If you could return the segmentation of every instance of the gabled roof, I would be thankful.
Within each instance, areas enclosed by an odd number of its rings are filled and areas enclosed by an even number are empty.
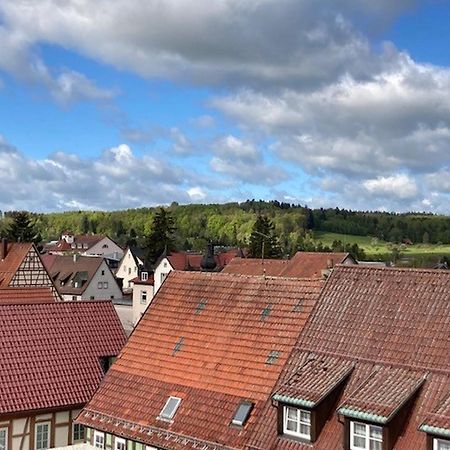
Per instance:
[[[322,278],[322,270],[331,269],[337,264],[345,263],[343,261],[355,262],[349,253],[306,252],[298,252],[289,260],[250,258],[235,258],[231,260],[224,270],[225,273],[233,273],[247,275],[262,275],[287,277],[296,278]]]
[[[0,414],[17,413],[29,411],[85,404],[98,387],[104,375],[99,358],[118,354],[126,340],[122,326],[111,302],[107,301],[95,302],[59,302],[40,304],[16,305],[0,305],[0,312],[0,339],[2,343],[0,350]]]
[[[30,287],[28,288],[8,288],[0,289],[0,305],[13,304],[45,303],[52,303],[56,301],[55,297],[51,288],[38,288]]]
[[[333,359],[333,367],[354,363],[354,368],[345,384],[336,404],[316,442],[312,444],[303,444],[278,436],[276,410],[268,401],[264,410],[265,420],[258,423],[250,443],[256,448],[341,450],[344,426],[339,422],[337,412],[345,416],[376,423],[387,424],[402,407],[407,408],[407,419],[401,435],[395,443],[395,450],[426,449],[426,434],[418,427],[427,420],[432,424],[450,428],[450,419],[442,414],[436,422],[426,418],[440,415],[439,406],[450,392],[450,356],[449,347],[450,325],[450,272],[435,270],[428,270],[362,267],[354,266],[336,266],[327,282],[315,309],[291,355],[274,393],[285,390],[294,375],[309,357]],[[329,376],[326,372],[306,373],[298,388],[326,384]]]
[[[183,435],[192,446],[201,442],[215,442],[222,446],[242,448],[248,437],[248,429],[253,426],[272,390],[296,340],[315,304],[323,283],[315,280],[252,277],[218,273],[174,271],[170,273],[135,329],[121,356],[110,370],[101,387],[78,418],[78,422],[103,430],[121,434],[145,443],[172,449],[187,448],[180,443]],[[230,425],[239,404],[243,399],[255,405],[245,428],[237,428]],[[172,422],[158,420],[158,416],[169,396],[180,397],[182,402]],[[165,440],[165,432],[170,436]]]
[[[0,260],[0,288],[8,286],[19,268],[22,262],[28,253],[33,247],[33,243],[7,243],[7,253],[5,259]]]
[[[104,260],[100,257],[78,256],[75,257],[70,255],[65,256],[59,255],[43,255],[42,259],[46,267],[58,290],[61,294],[74,295],[79,295],[83,293],[89,285],[95,274],[102,264]],[[78,281],[78,287],[75,287],[75,281]]]

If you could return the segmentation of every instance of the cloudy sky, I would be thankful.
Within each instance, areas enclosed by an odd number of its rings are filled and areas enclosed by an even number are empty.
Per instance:
[[[318,207],[323,206],[402,211],[414,210],[450,213],[450,1],[431,0],[112,0],[0,0],[0,210],[23,209],[38,211],[81,209],[118,209],[168,203],[243,201],[248,198],[275,199]]]

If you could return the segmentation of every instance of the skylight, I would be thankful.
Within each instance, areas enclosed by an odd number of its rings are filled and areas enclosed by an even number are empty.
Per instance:
[[[253,407],[253,403],[252,403],[244,401],[239,404],[239,405],[237,409],[233,418],[232,423],[233,425],[242,426],[245,424],[248,418]]]
[[[294,305],[293,310],[293,312],[299,312],[301,311],[303,306],[303,301],[304,303],[303,299],[301,299]]]
[[[270,315],[272,308],[272,304],[268,304],[263,310],[261,314],[261,320],[263,320],[263,321]]]
[[[182,347],[184,342],[184,338],[182,337],[181,336],[175,345],[173,351],[172,356],[174,356],[180,351]]]
[[[175,397],[170,396],[166,402],[165,406],[163,408],[160,413],[158,418],[165,420],[172,420],[181,402],[181,398]]]

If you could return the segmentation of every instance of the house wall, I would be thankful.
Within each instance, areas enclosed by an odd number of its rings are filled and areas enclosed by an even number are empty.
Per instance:
[[[127,335],[130,335],[134,327],[133,314],[133,309],[132,304],[120,304],[114,303],[114,307],[118,315],[124,329]]]
[[[79,414],[80,410],[67,410],[65,411],[51,412],[42,414],[11,418],[0,418],[0,428],[8,427],[8,445],[7,450],[35,450],[35,445],[36,426],[42,423],[49,423],[49,442],[50,448],[64,446],[73,444],[73,420]]]
[[[104,260],[93,277],[90,283],[81,296],[81,300],[87,300],[92,299],[91,297],[96,300],[99,299],[112,299],[110,298],[118,299],[122,298],[122,293],[108,265]],[[107,288],[103,288],[103,283],[107,283]],[[99,283],[102,283],[102,288],[99,288]]]
[[[125,441],[125,448],[128,450],[159,450],[159,447],[155,447],[150,445],[146,445],[138,442],[122,438],[108,433],[104,433],[104,440],[105,444],[104,449],[107,450],[115,450],[115,440],[118,438]],[[95,429],[86,429],[86,442],[94,447],[94,437]]]
[[[131,280],[138,276],[138,266],[137,266],[134,258],[129,249],[128,248],[125,254],[121,261],[118,269],[116,273],[116,277],[123,279],[123,284],[122,286],[124,290],[133,288],[128,284]],[[144,263],[138,258],[139,263],[142,264]]]
[[[132,306],[133,313],[132,315],[133,325],[134,327],[141,317],[152,300],[154,295],[154,286],[147,284],[138,284],[133,285],[133,295]],[[145,302],[141,301],[142,297],[142,294],[145,290],[147,298]]]
[[[154,291],[155,295],[156,293],[159,289],[162,283],[167,276],[170,271],[174,270],[169,261],[167,258],[163,258],[155,269],[154,276]]]
[[[116,251],[118,255],[118,259],[122,258],[124,253],[122,248],[113,241],[107,236],[87,250],[82,254],[87,255],[101,256],[114,254]]]

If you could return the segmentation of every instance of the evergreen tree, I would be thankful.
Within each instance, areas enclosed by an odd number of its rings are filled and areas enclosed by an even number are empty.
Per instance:
[[[276,258],[281,256],[281,250],[278,238],[275,233],[274,225],[267,216],[259,215],[254,225],[250,236],[249,247],[250,254],[252,257],[261,258],[263,249],[264,247],[264,258]]]
[[[39,243],[41,240],[41,235],[36,229],[35,225],[29,214],[25,211],[22,211],[14,213],[12,222],[6,230],[7,237],[10,241],[17,242],[30,242]]]
[[[146,250],[146,259],[148,264],[153,265],[161,254],[165,251],[171,251],[175,249],[175,224],[174,220],[168,211],[162,208],[160,208],[155,214],[153,219],[152,230],[150,234],[146,238],[145,246]]]

